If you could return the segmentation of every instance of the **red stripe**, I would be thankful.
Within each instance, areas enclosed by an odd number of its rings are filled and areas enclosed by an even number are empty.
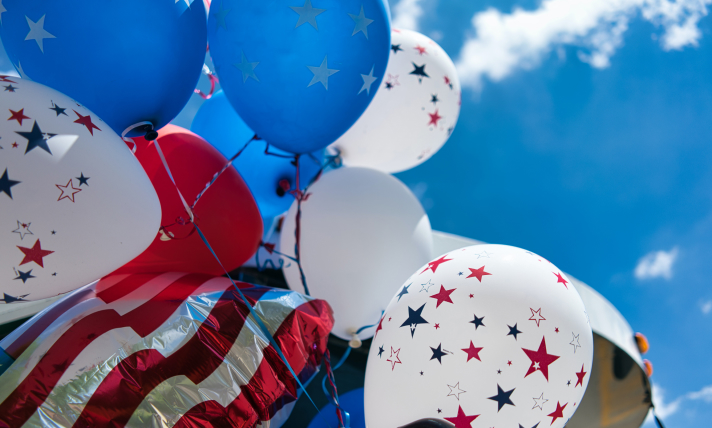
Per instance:
[[[105,288],[104,285],[109,277],[100,280],[96,287],[96,295],[107,304],[111,303],[125,296],[139,288],[151,280],[163,274],[159,273],[153,273],[149,274],[133,274],[115,284]]]
[[[227,290],[215,305],[207,319],[193,336],[179,349],[167,358],[155,349],[144,350],[134,353],[123,360],[109,373],[89,400],[73,427],[112,427],[125,425],[146,396],[159,384],[172,377],[183,375],[196,384],[208,377],[222,362],[225,356],[230,350],[241,330],[249,311],[234,290]],[[260,287],[248,289],[243,292],[252,306],[269,288]]]
[[[241,387],[241,394],[225,408],[213,400],[198,404],[184,414],[174,428],[221,427],[238,427],[243,428],[252,427],[259,421],[270,420],[274,414],[286,404],[296,399],[296,385],[290,373],[271,345],[265,349],[265,357],[247,385]],[[316,300],[302,305],[293,311],[284,321],[274,335],[287,360],[303,382],[311,377],[316,371],[321,362],[321,357],[325,351],[328,335],[333,325],[333,318],[331,309],[325,301]]]
[[[27,376],[0,405],[0,427],[11,427],[23,425],[45,400],[63,374],[80,352],[96,338],[113,329],[124,327],[130,327],[143,338],[158,328],[202,283],[213,277],[200,274],[191,274],[183,277],[164,289],[149,301],[122,316],[113,310],[109,309],[93,313],[79,320],[58,339]],[[226,287],[232,285],[227,280]]]

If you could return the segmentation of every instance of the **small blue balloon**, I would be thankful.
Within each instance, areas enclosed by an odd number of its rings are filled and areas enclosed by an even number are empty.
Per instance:
[[[292,159],[281,156],[293,156],[286,152],[270,147],[269,152],[280,156],[276,156],[265,154],[267,142],[260,140],[251,142],[248,146],[232,164],[236,168],[250,189],[264,219],[274,217],[286,211],[294,200],[293,196],[285,191],[280,182],[288,189],[294,189],[296,169],[292,163]],[[203,103],[196,115],[191,126],[191,130],[205,139],[228,159],[235,155],[254,135],[253,131],[249,128],[233,109],[223,91],[219,91],[211,98]],[[305,187],[318,173],[323,162],[323,151],[318,151],[308,155],[300,156],[300,186]]]
[[[205,56],[207,41],[205,6],[201,0],[132,0],[110,1],[82,0],[61,1],[51,0],[3,0],[4,11],[1,15],[0,37],[10,59],[23,78],[27,77],[64,93],[90,109],[115,131],[120,134],[129,126],[146,121],[158,129],[172,120],[189,100],[198,81]],[[69,115],[74,116],[72,110],[66,110]]]
[[[350,419],[350,428],[365,428],[364,401],[364,389],[360,388],[348,392],[339,396],[339,403],[342,408],[349,413]],[[330,403],[323,407],[317,416],[309,424],[308,428],[321,428],[338,427],[339,425],[334,404]]]
[[[259,136],[274,146],[291,153],[306,153],[326,147],[351,127],[364,111],[377,91],[385,72],[390,48],[390,24],[384,0],[214,0],[211,4],[208,22],[208,35],[211,54],[223,89],[238,114]]]

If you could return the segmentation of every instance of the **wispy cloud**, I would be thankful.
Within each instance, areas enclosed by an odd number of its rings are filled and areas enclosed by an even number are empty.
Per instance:
[[[536,10],[526,10],[516,7],[508,14],[492,8],[476,13],[471,20],[473,33],[466,39],[457,62],[461,83],[479,90],[485,77],[494,81],[502,80],[518,69],[531,69],[539,65],[544,56],[559,47],[567,45],[579,47],[578,58],[596,68],[604,68],[610,66],[610,59],[623,43],[623,35],[627,31],[630,20],[640,16],[663,30],[659,40],[663,50],[679,50],[689,46],[697,46],[702,35],[697,25],[700,19],[707,15],[710,0],[543,0]]]
[[[684,403],[691,401],[702,401],[706,403],[712,403],[712,385],[706,386],[697,391],[690,392],[678,397],[670,402],[666,401],[666,391],[659,385],[654,383],[652,386],[653,403],[657,414],[663,420],[679,411],[682,407]],[[651,411],[646,420],[645,426],[655,426],[653,420]]]
[[[708,300],[710,301],[703,302],[700,304],[700,308],[703,314],[706,315],[712,312],[712,300]]]
[[[640,259],[634,271],[634,274],[637,279],[642,280],[652,279],[661,277],[668,280],[672,278],[673,274],[672,269],[678,255],[678,248],[674,247],[669,251],[656,251],[649,253]]]
[[[399,0],[392,10],[393,16],[392,24],[393,28],[406,29],[417,31],[419,28],[419,18],[423,15],[422,0]]]

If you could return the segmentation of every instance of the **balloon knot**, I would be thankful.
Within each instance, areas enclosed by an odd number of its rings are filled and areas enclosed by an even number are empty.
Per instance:
[[[147,131],[144,137],[146,141],[152,141],[158,138],[158,134],[155,130],[151,129],[152,130]]]

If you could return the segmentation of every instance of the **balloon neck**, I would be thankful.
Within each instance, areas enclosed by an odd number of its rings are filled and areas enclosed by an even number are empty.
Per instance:
[[[283,179],[278,182],[278,186],[277,187],[276,192],[279,197],[283,197],[290,189],[291,185],[290,181],[286,179]]]
[[[362,346],[362,341],[361,341],[356,333],[353,333],[352,336],[351,340],[349,342],[349,346],[352,348],[358,348]]]
[[[158,138],[158,134],[155,130],[151,129],[147,131],[144,137],[145,140],[149,141],[153,141]]]

